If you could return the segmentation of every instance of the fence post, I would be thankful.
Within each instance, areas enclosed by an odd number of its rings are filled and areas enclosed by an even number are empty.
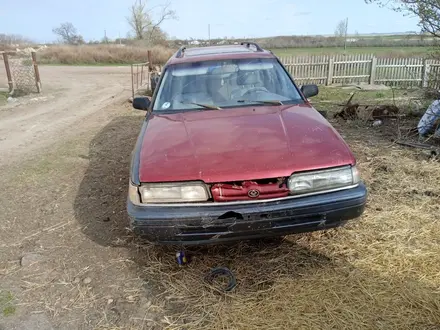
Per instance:
[[[422,87],[424,88],[428,87],[429,78],[430,70],[430,64],[429,64],[427,59],[424,59],[423,62],[422,79]]]
[[[152,91],[153,87],[151,81],[151,72],[154,71],[152,55],[151,50],[149,50],[147,51],[148,65],[148,83],[149,89],[151,89]]]
[[[147,65],[146,69],[147,68],[146,72],[147,78],[146,76],[147,82],[147,88],[151,90],[151,72],[148,67]]]
[[[131,64],[131,74],[132,90],[132,98],[134,99],[135,92],[134,85],[134,75],[133,68],[133,64]]]
[[[31,52],[31,53],[33,64],[35,75],[35,81],[37,89],[37,92],[40,93],[41,91],[41,81],[40,77],[39,70],[36,58],[36,52]]]
[[[369,80],[369,84],[372,85],[375,83],[376,75],[377,58],[375,57],[374,56],[371,60],[371,68]]]
[[[149,71],[152,71],[153,70],[153,66],[152,57],[151,50],[148,50],[147,53],[148,65]]]
[[[327,81],[326,85],[328,86],[332,84],[333,80],[334,64],[334,59],[331,57],[330,56],[328,63],[328,72]]]
[[[5,51],[3,54],[3,57],[6,71],[6,73],[8,81],[9,89],[9,93],[11,93],[12,92],[14,88],[13,87],[13,82],[10,67],[9,62],[8,55]]]

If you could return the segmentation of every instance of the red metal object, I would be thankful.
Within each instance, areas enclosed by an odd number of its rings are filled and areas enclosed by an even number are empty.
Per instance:
[[[211,188],[211,193],[215,202],[239,201],[242,200],[252,200],[276,198],[285,197],[289,195],[289,190],[285,183],[279,183],[274,179],[275,183],[260,184],[253,181],[243,181],[240,185],[234,184],[214,184]]]
[[[342,138],[326,119],[308,104],[293,105],[246,107],[218,111],[184,112],[160,115],[152,114],[149,119],[148,126],[144,134],[140,153],[139,174],[140,182],[166,182],[199,180],[209,183],[252,181],[260,179],[286,177],[296,172],[356,164],[354,156]]]

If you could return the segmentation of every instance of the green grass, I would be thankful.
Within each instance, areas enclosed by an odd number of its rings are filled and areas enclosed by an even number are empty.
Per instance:
[[[4,92],[0,92],[0,105],[2,105],[6,104],[8,96],[8,93]]]
[[[404,109],[408,108],[409,109],[414,106],[410,103],[410,99],[422,99],[422,109],[424,109],[433,101],[428,99],[424,100],[421,89],[393,89],[381,90],[370,90],[348,89],[337,87],[330,87],[320,86],[319,94],[311,99],[313,106],[318,110],[324,110],[329,111],[332,113],[342,109],[341,104],[345,104],[351,96],[351,93],[355,93],[351,103],[378,105],[383,104],[391,105],[395,103],[399,108]]]
[[[423,57],[434,51],[434,47],[348,47],[345,53],[343,47],[321,47],[319,48],[289,48],[271,49],[278,56],[293,56],[316,55],[323,55],[352,54],[374,54],[379,57],[385,57],[389,56],[394,57],[408,57],[412,56]]]
[[[355,92],[354,102],[364,102],[372,100],[391,99],[393,98],[393,92],[391,89],[381,90],[359,90],[354,88],[352,89],[347,89],[336,87],[330,87],[320,86],[320,90],[318,95],[312,99],[315,101],[328,101],[341,102],[343,103],[347,101],[352,93]],[[394,97],[398,98],[406,96],[409,96],[410,92],[404,89],[394,89]],[[418,93],[418,90],[410,93]]]
[[[0,309],[3,316],[5,317],[13,315],[16,311],[16,307],[14,304],[14,298],[13,294],[9,291],[1,291],[0,289]]]

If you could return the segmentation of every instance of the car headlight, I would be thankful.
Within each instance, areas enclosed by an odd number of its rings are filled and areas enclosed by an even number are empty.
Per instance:
[[[201,182],[176,182],[174,183],[152,183],[142,184],[139,188],[142,203],[165,203],[188,202],[208,201],[209,196],[205,184]]]
[[[300,194],[335,189],[355,185],[360,181],[359,173],[355,166],[346,166],[337,168],[300,173],[291,175],[288,180],[288,188],[292,194]]]

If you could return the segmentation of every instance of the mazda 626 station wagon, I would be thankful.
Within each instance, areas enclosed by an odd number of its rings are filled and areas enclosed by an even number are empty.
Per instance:
[[[312,107],[307,99],[318,94],[317,85],[305,85],[299,88],[275,55],[254,43],[244,43],[237,45],[181,49],[165,64],[152,98],[136,97],[133,101],[133,108],[146,111],[146,116],[133,153],[127,207],[133,232],[151,241],[158,243],[193,244],[219,243],[327,229],[339,226],[361,215],[365,207],[367,191],[360,178],[355,159],[347,144],[321,113]]]

